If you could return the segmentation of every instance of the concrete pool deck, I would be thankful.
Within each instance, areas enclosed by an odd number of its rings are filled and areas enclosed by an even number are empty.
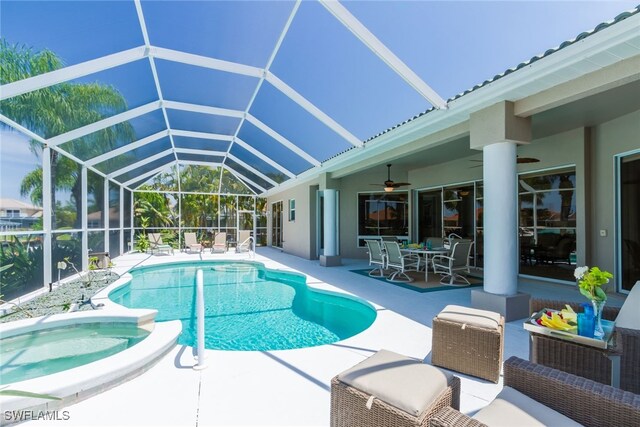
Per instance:
[[[300,426],[329,426],[330,381],[332,377],[383,348],[421,359],[430,360],[432,318],[447,304],[470,305],[470,288],[462,288],[436,292],[420,293],[348,271],[367,267],[365,260],[343,260],[343,266],[327,268],[314,261],[301,259],[270,248],[259,248],[255,260],[268,267],[302,272],[308,276],[308,284],[313,287],[356,295],[373,303],[379,316],[369,329],[351,338],[337,343],[311,348],[262,352],[207,350],[207,370],[193,371],[194,360],[192,347],[178,345],[149,370],[132,380],[67,408],[69,421],[32,421],[22,425],[107,426],[216,426],[239,425]],[[461,412],[474,413],[493,399],[502,388],[502,380],[497,384],[456,373],[461,379]],[[120,274],[141,263],[145,265],[170,261],[205,259],[249,259],[248,254],[192,254],[176,252],[174,256],[127,254],[116,259],[115,271]],[[541,297],[582,301],[575,287],[524,280],[519,285],[520,290]],[[528,359],[528,334],[522,327],[522,319],[507,323],[505,330],[505,360],[512,355]],[[622,297],[612,296],[609,303],[617,305],[622,303]]]

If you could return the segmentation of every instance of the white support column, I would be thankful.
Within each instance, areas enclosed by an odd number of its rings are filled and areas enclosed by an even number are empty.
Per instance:
[[[104,239],[104,251],[108,253],[110,252],[110,244],[109,240],[110,236],[109,229],[109,179],[104,180],[103,214],[104,230],[105,228],[104,234],[105,238]]]
[[[326,189],[323,191],[324,203],[324,253],[320,258],[321,265],[326,266],[333,266],[340,265],[340,260],[338,256],[338,251],[337,228],[338,224],[337,205],[337,198],[338,194],[336,189]]]
[[[82,271],[88,271],[89,265],[88,256],[89,258],[88,233],[88,195],[87,168],[85,164],[81,168],[81,222],[82,236],[81,234],[82,250],[81,256],[82,264]]]
[[[513,102],[500,102],[470,115],[470,148],[483,149],[483,170],[484,202],[483,206],[484,256],[484,267],[483,290],[473,289],[471,293],[471,302],[473,307],[501,313],[509,321],[529,316],[529,295],[518,291],[518,273],[519,269],[518,244],[518,207],[517,174],[517,144],[525,144],[531,141],[531,120],[515,116],[513,112]]]
[[[484,211],[484,290],[489,293],[501,295],[513,295],[517,293],[518,260],[517,235],[518,226],[517,217],[518,204],[517,193],[516,146],[515,142],[502,142],[484,146],[483,151]]]
[[[48,146],[44,146],[42,154],[43,182],[43,228],[44,232],[43,251],[43,270],[44,287],[47,288],[52,281],[52,220],[53,211],[52,200],[51,165],[51,150]]]
[[[119,194],[119,238],[120,254],[123,254],[125,252],[124,249],[124,186],[119,186],[120,189]]]

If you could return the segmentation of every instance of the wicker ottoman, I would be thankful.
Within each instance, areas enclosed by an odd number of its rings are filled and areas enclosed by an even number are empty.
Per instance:
[[[442,408],[447,407],[459,408],[460,383],[459,378],[420,361],[385,350],[381,350],[372,356],[332,379],[331,384],[331,427],[363,427],[428,426],[432,416]]]
[[[494,312],[453,305],[448,305],[433,319],[432,350],[431,364],[488,380],[498,383],[503,357],[504,329],[504,318],[499,314]]]

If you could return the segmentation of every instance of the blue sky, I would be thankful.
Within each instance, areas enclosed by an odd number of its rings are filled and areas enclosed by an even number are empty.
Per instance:
[[[633,1],[596,1],[580,2],[558,1],[409,1],[348,1],[343,4],[399,57],[444,98],[449,98],[568,39],[635,6]],[[391,71],[317,2],[304,1],[272,66],[271,71],[362,140],[431,107]],[[154,45],[264,68],[294,3],[282,1],[241,2],[205,1],[194,2],[142,1],[150,41]],[[0,34],[10,42],[24,44],[36,50],[48,47],[70,65],[142,45],[143,41],[133,1],[40,2],[3,0],[0,6]],[[244,110],[257,83],[256,79],[158,60],[158,72],[166,99]],[[342,139],[269,85],[264,84],[250,112],[275,130],[309,151],[320,162],[347,147]],[[97,81],[114,86],[124,95],[130,108],[155,100],[158,96],[147,61],[138,62],[82,78],[78,81]],[[18,198],[15,179],[4,178],[19,176],[19,162],[12,161],[17,151],[15,137],[2,132],[0,156],[1,197]],[[306,162],[286,149],[273,150],[279,163],[297,170],[304,169]],[[266,135],[249,127],[240,133],[252,137],[247,142],[259,148],[273,143]],[[176,126],[201,125],[202,117],[179,113],[175,115]],[[224,125],[231,135],[233,126]]]

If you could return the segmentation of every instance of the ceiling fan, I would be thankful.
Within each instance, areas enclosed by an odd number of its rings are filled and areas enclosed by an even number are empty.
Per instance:
[[[394,190],[395,189],[404,186],[412,185],[409,183],[400,182],[402,183],[395,183],[390,177],[390,170],[391,164],[387,164],[388,172],[388,177],[386,181],[382,184],[369,184],[371,185],[380,186],[384,187],[384,191],[387,192],[393,192]]]
[[[535,163],[540,162],[540,160],[536,158],[528,157],[521,157],[517,156],[516,163],[519,164]],[[478,167],[482,166],[483,160],[481,159],[470,159],[469,161],[473,162],[477,162],[481,164],[474,166],[470,168]]]

